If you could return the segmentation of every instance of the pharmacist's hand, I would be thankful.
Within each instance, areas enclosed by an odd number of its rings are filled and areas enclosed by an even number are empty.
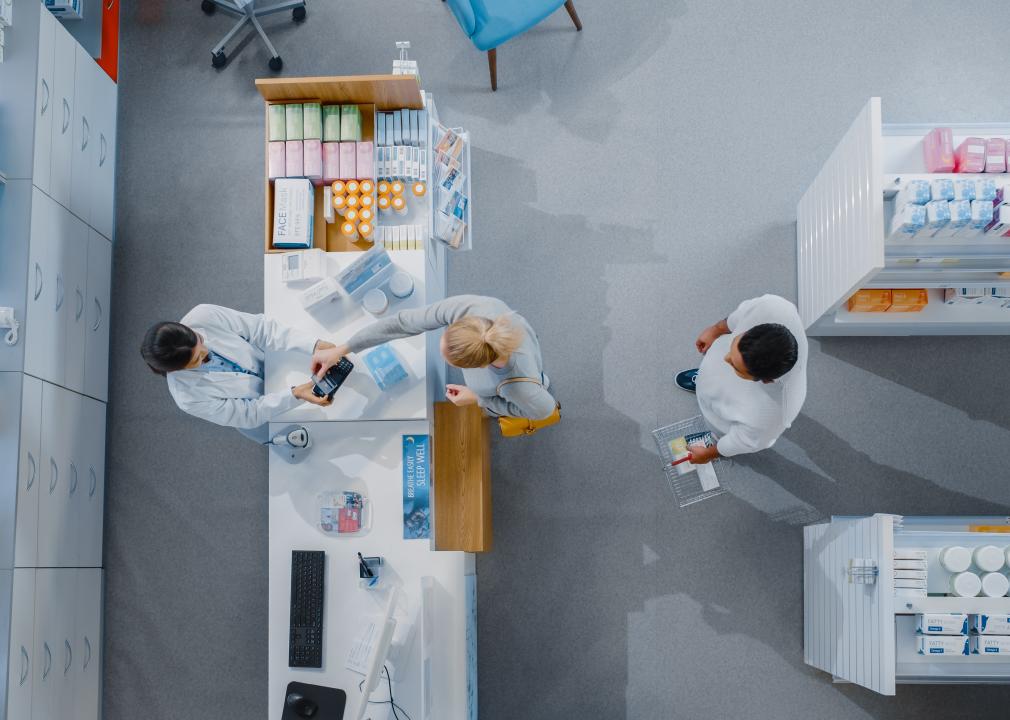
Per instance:
[[[456,406],[464,406],[476,404],[478,399],[475,393],[464,385],[446,384],[446,398]]]
[[[293,396],[299,399],[312,404],[322,406],[329,406],[333,401],[324,396],[320,398],[313,394],[312,389],[314,385],[312,381],[293,387],[291,391]]]
[[[696,341],[696,348],[700,353],[705,354],[714,342],[722,334],[717,327],[713,325],[708,327],[700,333]]]
[[[690,463],[695,465],[706,464],[720,456],[716,446],[709,447],[699,444],[697,445],[691,445],[687,448],[690,454]]]
[[[330,368],[338,363],[342,357],[348,354],[349,350],[346,345],[338,346],[333,346],[332,344],[320,342],[312,356],[311,367],[311,374],[315,377],[322,377]],[[329,347],[323,347],[325,345]]]

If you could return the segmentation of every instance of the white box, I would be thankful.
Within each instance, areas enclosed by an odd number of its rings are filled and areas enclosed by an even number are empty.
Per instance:
[[[969,647],[972,654],[987,655],[998,655],[1003,656],[1010,655],[1010,636],[998,635],[974,635],[970,637]]]
[[[931,656],[962,657],[967,655],[969,651],[969,638],[964,636],[926,635],[917,636],[917,653]]]
[[[939,635],[968,635],[968,615],[963,613],[924,613],[916,616],[916,631],[922,634]]]
[[[927,581],[923,579],[894,578],[894,588],[901,588],[920,589],[925,590],[927,587]]]
[[[925,562],[928,557],[926,549],[895,549],[892,557],[896,560],[916,560]]]
[[[300,298],[303,309],[310,310],[337,299],[341,296],[341,290],[340,285],[336,278],[332,277],[326,277],[302,292]]]
[[[978,614],[971,616],[970,621],[971,630],[976,633],[981,634],[1010,635],[1010,615],[1005,614],[997,615]]]
[[[925,560],[914,560],[894,559],[894,570],[927,570],[927,564]]]
[[[310,180],[303,178],[279,178],[274,181],[274,210],[272,244],[277,248],[311,248],[313,244],[314,216],[314,189]]]
[[[335,210],[332,204],[332,187],[329,185],[323,185],[323,199],[324,219],[326,223],[331,224],[335,222]]]
[[[927,571],[921,570],[912,570],[903,569],[894,571],[894,579],[912,579],[927,580]]]
[[[282,254],[281,265],[282,281],[286,283],[313,280],[319,280],[325,277],[327,265],[325,252],[321,249],[313,248],[306,250]]]

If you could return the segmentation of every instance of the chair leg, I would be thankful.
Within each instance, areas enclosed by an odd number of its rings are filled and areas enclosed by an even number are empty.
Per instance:
[[[492,91],[497,91],[497,64],[496,47],[487,51]]]
[[[582,30],[582,24],[574,6],[573,0],[566,0],[565,7],[573,22],[578,32]]]

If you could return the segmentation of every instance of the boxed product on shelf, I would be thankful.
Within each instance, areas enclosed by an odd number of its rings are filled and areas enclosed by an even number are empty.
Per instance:
[[[339,145],[339,150],[340,172],[339,178],[346,180],[356,179],[358,176],[356,164],[356,143],[351,141],[342,141]]]
[[[969,637],[965,636],[935,635],[919,635],[917,639],[917,653],[933,656],[957,657],[969,655]]]
[[[974,180],[964,179],[955,179],[953,182],[954,196],[953,200],[970,201],[975,199],[975,184]]]
[[[1001,236],[1005,236],[1010,235],[1010,206],[1004,203],[995,206],[993,210],[993,217],[989,224],[985,226],[984,231],[986,235]]]
[[[285,126],[286,140],[290,141],[303,139],[303,106],[299,103],[291,103],[284,105],[285,113]]]
[[[324,142],[322,146],[323,150],[323,181],[327,183],[331,183],[335,180],[340,179],[339,142]]]
[[[359,142],[363,139],[362,134],[362,114],[360,108],[356,105],[341,105],[340,115],[341,119],[340,128],[340,138],[341,142]]]
[[[925,180],[912,180],[907,182],[899,192],[895,198],[895,206],[899,207],[906,204],[920,205],[924,205],[932,199],[930,182]]]
[[[972,654],[991,655],[1010,655],[1010,636],[994,635],[973,635],[969,637],[969,649]]]
[[[946,173],[953,172],[955,168],[955,162],[953,146],[953,133],[951,128],[941,128],[932,129],[924,138],[924,159],[927,172],[934,173]]]
[[[1003,173],[1007,171],[1007,142],[1002,138],[989,138],[986,142],[986,156],[985,173]]]
[[[892,302],[892,295],[891,290],[883,289],[861,289],[852,295],[848,300],[847,307],[850,312],[884,312],[889,308]]]
[[[894,579],[915,579],[926,580],[928,577],[928,570],[908,569],[894,569]]]
[[[981,235],[985,227],[992,221],[994,208],[991,200],[976,200],[971,202],[971,221],[958,232],[957,237]]]
[[[302,140],[289,140],[285,142],[285,176],[289,178],[297,178],[303,176],[304,172],[304,148]]]
[[[300,296],[300,300],[304,309],[311,310],[341,297],[340,286],[336,278],[330,277],[324,277],[324,278],[303,291]]]
[[[923,233],[929,236],[933,236],[944,228],[950,222],[951,216],[949,206],[949,202],[945,200],[932,200],[925,205],[926,211],[926,222],[922,230]]]
[[[327,265],[325,251],[315,248],[312,248],[295,252],[283,253],[281,260],[282,281],[286,283],[302,281],[319,280],[325,276]]]
[[[970,628],[972,632],[979,634],[1010,635],[1010,615],[1006,614],[973,614],[970,618]]]
[[[286,132],[286,114],[285,105],[281,104],[270,104],[267,106],[268,124],[268,140],[272,142],[279,141],[284,141],[287,139]]]
[[[928,304],[928,291],[925,289],[891,289],[891,305],[887,308],[887,312],[918,312],[923,310]]]
[[[317,102],[307,102],[302,105],[303,121],[303,140],[322,140],[322,125],[321,104]]]
[[[322,158],[322,148],[321,141],[317,139],[306,138],[303,142],[303,172],[305,176],[316,184],[321,184],[323,175]]]
[[[896,558],[894,561],[894,570],[916,570],[927,571],[928,568],[926,559],[921,560],[917,559],[902,559]]]
[[[955,152],[955,171],[961,173],[979,173],[984,171],[986,143],[985,139],[978,137],[968,137],[958,146]]]
[[[313,197],[314,189],[309,179],[281,178],[274,181],[273,214],[273,228],[272,243],[275,248],[309,248],[313,247],[314,203]]]
[[[974,179],[975,193],[975,200],[980,201],[994,201],[1002,199],[1001,187],[998,187],[996,183],[993,179],[985,178]]]
[[[322,133],[324,142],[340,142],[341,116],[340,105],[327,104],[322,106]]]
[[[268,175],[269,179],[275,179],[281,177],[285,177],[286,171],[286,164],[285,141],[272,141],[268,143]]]
[[[940,200],[950,201],[955,199],[954,194],[954,184],[951,179],[943,178],[930,180],[930,190],[931,200],[935,201]]]
[[[964,613],[923,613],[916,616],[916,631],[921,634],[936,635],[967,635],[969,630],[969,616]]]
[[[971,202],[967,200],[956,200],[948,202],[948,210],[950,215],[950,219],[946,225],[935,233],[934,237],[941,238],[954,236],[971,221]]]
[[[922,230],[926,223],[927,214],[925,206],[912,203],[907,203],[902,205],[896,205],[896,211],[892,219],[889,236],[890,240],[900,240],[913,238]]]
[[[913,560],[925,562],[928,558],[928,552],[924,549],[912,549],[896,548],[893,553],[893,558],[896,560]]]

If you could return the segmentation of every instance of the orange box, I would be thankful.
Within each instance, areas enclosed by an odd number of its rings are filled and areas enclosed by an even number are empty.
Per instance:
[[[894,289],[891,291],[892,299],[892,303],[887,312],[920,312],[928,303],[928,293],[926,289]]]
[[[848,310],[851,312],[883,312],[888,310],[892,303],[892,290],[886,289],[863,289],[858,291],[849,298],[848,303]]]

